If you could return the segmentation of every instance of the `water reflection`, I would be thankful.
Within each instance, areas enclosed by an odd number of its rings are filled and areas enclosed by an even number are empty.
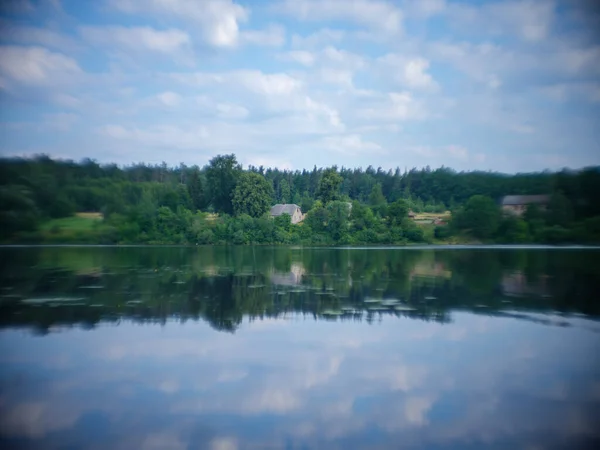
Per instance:
[[[126,318],[136,321],[205,320],[218,330],[235,331],[244,317],[276,317],[294,312],[310,315],[316,319],[377,321],[387,316],[416,318],[444,323],[451,321],[451,310],[470,310],[479,314],[496,314],[508,311],[559,312],[563,314],[579,313],[594,317],[600,316],[600,304],[594,298],[600,290],[600,271],[597,251],[457,251],[313,250],[270,248],[136,248],[46,248],[42,249],[2,249],[0,326],[28,326],[44,334],[57,325],[79,325],[90,329],[102,322],[114,322]]]
[[[598,444],[600,408],[600,328],[597,295],[600,271],[597,252],[316,250],[255,248],[205,249],[46,248],[1,250],[0,413],[0,448],[280,449],[427,448],[581,448]],[[517,275],[519,293],[509,282]]]

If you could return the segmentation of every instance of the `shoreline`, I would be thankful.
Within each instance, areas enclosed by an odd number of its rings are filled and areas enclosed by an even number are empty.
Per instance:
[[[356,245],[340,246],[330,245],[318,246],[312,245],[306,246],[295,244],[248,244],[244,245],[226,244],[211,244],[201,245],[179,244],[74,244],[0,244],[0,249],[5,248],[62,248],[66,247],[83,248],[207,248],[211,247],[226,248],[232,247],[243,248],[259,247],[264,248],[287,248],[295,250],[312,249],[362,250],[388,250],[392,249],[405,250],[447,249],[460,250],[478,249],[487,250],[553,250],[600,250],[600,245],[562,244],[555,245],[533,244],[419,244],[397,245],[392,244],[372,245]]]

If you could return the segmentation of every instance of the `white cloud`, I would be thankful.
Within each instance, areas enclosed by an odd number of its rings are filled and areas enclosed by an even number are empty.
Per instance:
[[[403,5],[406,9],[407,14],[419,18],[426,18],[444,12],[447,6],[446,0],[421,0],[417,1],[409,0],[405,0]]]
[[[322,139],[317,146],[322,146],[327,150],[339,153],[348,156],[352,155],[377,153],[382,154],[386,152],[379,144],[367,141],[363,141],[360,135],[353,134],[349,135],[328,136]]]
[[[346,33],[341,30],[337,30],[326,28],[324,28],[316,32],[306,36],[295,34],[292,37],[291,43],[293,48],[302,48],[311,49],[315,48],[319,49],[331,44],[342,41]]]
[[[52,96],[52,101],[58,105],[69,108],[78,108],[82,103],[80,99],[72,95],[68,94],[61,93],[57,93]]]
[[[200,143],[208,137],[208,132],[205,127],[199,126],[187,129],[171,125],[160,125],[147,129],[135,127],[126,127],[119,125],[107,125],[100,128],[100,133],[114,139],[133,142],[150,147],[164,147],[184,149],[190,149],[197,148]]]
[[[179,105],[181,101],[181,96],[178,94],[173,92],[167,91],[161,93],[157,95],[157,99],[164,105],[170,107],[174,107]]]
[[[532,126],[524,124],[515,124],[510,127],[512,130],[518,133],[523,134],[530,134],[535,132],[535,130]]]
[[[191,43],[190,35],[178,29],[158,30],[148,27],[131,27],[115,26],[99,27],[85,26],[80,28],[80,33],[84,39],[97,45],[111,47],[115,46],[132,51],[150,51],[159,53],[168,54],[190,47]]]
[[[201,28],[200,30],[205,42],[214,47],[233,47],[237,45],[240,35],[239,24],[247,20],[248,12],[245,8],[231,0],[206,0],[200,1],[192,0],[112,0],[112,5],[118,10],[129,13],[151,13],[162,16],[172,16],[198,24]]]
[[[390,74],[399,84],[412,88],[419,89],[437,89],[438,85],[427,71],[430,64],[429,60],[419,57],[407,57],[397,54],[390,53],[382,57],[378,60],[386,74]]]
[[[539,41],[546,38],[551,28],[554,16],[554,10],[555,6],[553,1],[545,0],[526,0],[524,1],[500,2],[489,6],[489,13],[493,20],[500,20],[505,22],[507,27],[514,27],[521,37],[528,41]]]
[[[280,60],[296,62],[304,66],[311,67],[315,69],[305,73],[305,78],[310,82],[307,84],[314,85],[320,83],[332,84],[339,86],[352,87],[354,74],[356,71],[364,68],[366,64],[364,58],[357,54],[336,48],[331,46],[328,46],[320,51],[314,52],[299,50],[293,50],[279,55]]]
[[[543,96],[557,102],[564,102],[570,100],[579,100],[594,103],[600,103],[600,83],[590,82],[576,82],[572,83],[557,83],[545,86],[542,86],[537,89]]]
[[[256,167],[277,167],[283,170],[292,170],[293,166],[289,160],[283,159],[276,156],[266,155],[262,156],[260,155],[252,154],[252,155],[245,157],[241,160],[246,166],[252,165]]]
[[[426,44],[424,49],[430,58],[440,63],[448,63],[471,78],[493,89],[509,83],[520,85],[524,83],[536,85],[540,79],[561,79],[582,80],[600,76],[600,45],[585,45],[567,40],[546,43],[543,51],[532,49],[507,47],[489,41],[475,44],[470,42],[439,41]]]
[[[256,93],[266,95],[285,95],[296,91],[301,87],[301,82],[297,79],[284,73],[266,74],[259,71],[248,70],[244,70],[231,73],[232,81],[237,82]]]
[[[446,9],[449,19],[457,28],[469,32],[485,33],[494,35],[516,35],[526,42],[539,42],[548,37],[555,19],[555,2],[550,0],[517,0],[515,1],[500,1],[484,3],[480,6],[474,6],[464,3],[450,3]]]
[[[448,160],[456,162],[456,161],[465,162],[469,161],[474,162],[481,163],[485,162],[486,158],[482,153],[478,153],[472,155],[466,147],[460,145],[450,144],[452,145],[438,146],[413,146],[408,148],[408,150],[424,158],[431,159],[435,159],[444,165]],[[424,336],[419,335],[419,339]]]
[[[226,85],[233,89],[238,89],[241,87],[254,93],[268,96],[285,95],[298,91],[302,87],[302,82],[298,79],[285,73],[273,73],[269,74],[256,70],[240,70],[236,71],[217,73],[200,72],[190,73],[179,73],[171,74],[170,77],[177,81],[198,86]]]
[[[282,26],[276,25],[272,25],[263,30],[252,30],[242,31],[240,37],[241,42],[247,44],[266,46],[279,47],[283,46],[285,43],[285,30]]]
[[[244,70],[231,72],[209,73],[200,72],[183,74],[171,74],[171,79],[203,89],[210,89],[211,96],[201,95],[195,101],[206,111],[217,109],[218,116],[222,118],[239,119],[248,115],[248,108],[260,115],[267,115],[272,120],[279,120],[282,124],[272,125],[280,132],[287,128],[288,133],[302,121],[307,128],[305,132],[309,133],[317,127],[338,132],[344,129],[344,125],[336,108],[308,94],[309,90],[305,80],[283,73],[264,73],[259,71]],[[241,102],[245,107],[231,105],[232,102],[218,99],[232,98],[236,96],[236,104]],[[257,134],[261,126],[267,126],[265,121],[260,124],[255,124],[252,133]],[[274,119],[273,114],[281,116]]]
[[[56,53],[40,47],[0,46],[0,75],[21,83],[33,85],[39,85],[57,82],[68,82],[71,77],[82,72],[77,62],[73,59],[60,53]]]
[[[0,26],[2,41],[6,43],[33,44],[42,46],[47,48],[54,49],[64,52],[78,51],[81,47],[74,39],[58,31],[47,28],[41,28],[29,26],[21,26],[13,24],[7,21],[0,21]]]
[[[316,74],[319,81],[337,86],[352,87],[353,83],[353,72],[348,70],[344,70],[328,68],[321,68]]]
[[[433,405],[435,401],[429,397],[409,397],[405,403],[404,409],[407,422],[413,425],[422,426],[428,423],[426,415]]]
[[[218,116],[223,119],[242,119],[247,117],[249,113],[248,109],[238,105],[227,103],[220,103],[215,106],[218,112]]]
[[[455,145],[451,145],[446,148],[447,153],[453,157],[454,158],[458,159],[465,160],[469,158],[469,153],[467,149],[463,147]]]
[[[0,417],[0,430],[5,434],[11,436],[35,438],[40,438],[50,432],[71,428],[80,416],[70,411],[67,405],[63,404],[40,401],[33,401],[13,404],[10,408],[5,409]]]
[[[344,68],[351,70],[356,70],[363,67],[365,63],[364,58],[356,54],[330,46],[327,46],[321,53],[321,58],[324,64]]]
[[[40,127],[52,130],[65,132],[70,130],[73,126],[79,119],[78,115],[71,113],[55,113],[51,114],[45,114]]]
[[[212,440],[210,444],[209,450],[237,450],[238,446],[237,439],[229,437],[219,437]]]
[[[375,0],[285,0],[276,6],[275,10],[289,15],[299,20],[314,21],[333,21],[348,20],[358,24],[366,26],[374,30],[392,34],[401,31],[403,14],[400,9],[390,2]]]
[[[149,433],[144,439],[141,445],[141,450],[161,450],[168,449],[179,450],[183,450],[187,447],[186,443],[181,441],[176,435],[167,433]]]
[[[305,66],[312,66],[315,62],[316,58],[314,54],[308,51],[297,50],[293,50],[286,53],[282,54],[279,58],[285,61],[291,61],[296,62]]]
[[[364,118],[374,120],[406,120],[424,118],[425,112],[421,104],[415,100],[409,92],[391,92],[387,96],[375,100],[370,107],[359,109],[358,114]]]

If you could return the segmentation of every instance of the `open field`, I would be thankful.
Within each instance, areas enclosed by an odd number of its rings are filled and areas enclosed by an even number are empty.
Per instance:
[[[429,224],[433,224],[436,219],[439,219],[445,222],[449,221],[451,217],[450,211],[447,211],[443,213],[417,213],[413,219],[415,223],[422,225]]]
[[[79,212],[75,214],[76,216],[77,217],[100,220],[103,219],[103,214],[99,212]]]
[[[446,211],[442,213],[416,213],[414,219],[417,220],[433,220],[437,218],[448,221],[451,217],[451,213],[450,211]]]
[[[41,225],[40,228],[43,231],[51,231],[55,230],[68,231],[89,231],[93,229],[95,225],[102,220],[102,215],[99,213],[77,213],[75,216],[50,220]]]

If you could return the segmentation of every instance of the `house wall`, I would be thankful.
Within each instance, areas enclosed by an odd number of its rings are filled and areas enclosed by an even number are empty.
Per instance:
[[[525,212],[526,206],[524,205],[503,205],[502,208],[505,213],[513,214],[519,216],[520,216]]]
[[[302,215],[299,210],[296,210],[293,215],[291,220],[292,224],[296,224],[302,221]]]
[[[518,216],[522,216],[525,212],[527,209],[528,205],[503,205],[502,208],[503,212],[516,215]],[[544,204],[537,204],[538,208],[542,211],[546,211],[546,205]]]

